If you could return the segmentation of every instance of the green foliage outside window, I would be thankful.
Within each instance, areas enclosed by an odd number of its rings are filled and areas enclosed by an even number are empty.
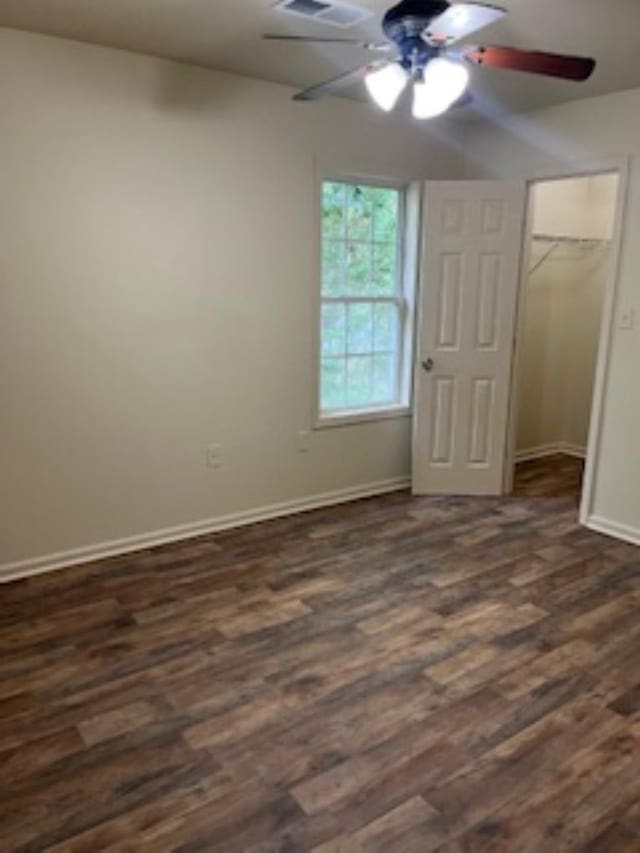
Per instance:
[[[398,366],[400,346],[399,253],[401,191],[391,188],[327,181],[323,183],[322,206],[322,307],[321,330],[321,410],[325,412],[383,406],[398,402]]]

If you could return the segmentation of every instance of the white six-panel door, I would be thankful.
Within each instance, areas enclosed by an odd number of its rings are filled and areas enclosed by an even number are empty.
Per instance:
[[[414,415],[413,466],[413,491],[418,494],[501,494],[503,488],[516,310],[519,286],[526,188],[522,182],[451,181],[426,183]]]

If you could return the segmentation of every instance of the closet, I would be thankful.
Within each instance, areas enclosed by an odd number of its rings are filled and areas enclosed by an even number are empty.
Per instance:
[[[586,450],[605,287],[609,271],[618,179],[617,175],[598,175],[581,178],[539,182],[531,187],[533,229],[530,236],[529,273],[524,289],[524,315],[518,343],[516,458],[521,460],[559,453],[583,456]]]

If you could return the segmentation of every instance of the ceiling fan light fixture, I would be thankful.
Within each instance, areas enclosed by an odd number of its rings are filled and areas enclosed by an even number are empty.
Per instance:
[[[443,99],[433,87],[425,83],[416,83],[414,86],[412,111],[414,118],[421,120],[433,118],[447,111],[451,105],[451,103]]]
[[[418,119],[426,119],[435,117],[445,112],[464,94],[469,82],[469,70],[459,63],[438,57],[429,62],[425,69],[423,81],[415,84],[414,89],[413,112],[414,117]]]
[[[409,80],[409,73],[398,63],[393,62],[380,69],[368,73],[365,78],[365,83],[372,98],[380,108],[388,112],[394,107]]]

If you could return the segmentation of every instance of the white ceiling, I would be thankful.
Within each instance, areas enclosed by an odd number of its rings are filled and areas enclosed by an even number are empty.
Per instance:
[[[372,55],[348,46],[321,47],[260,41],[261,33],[268,31],[337,36],[380,35],[379,20],[393,0],[358,0],[358,5],[369,9],[375,14],[367,24],[347,31],[283,14],[272,9],[273,0],[0,0],[0,26],[34,31],[174,59],[303,88],[366,62]],[[599,64],[590,82],[579,84],[511,72],[473,68],[472,90],[483,109],[503,111],[524,110],[640,86],[640,0],[496,0],[509,9],[508,16],[476,37],[475,41],[594,56]],[[362,87],[345,94],[362,97]]]

